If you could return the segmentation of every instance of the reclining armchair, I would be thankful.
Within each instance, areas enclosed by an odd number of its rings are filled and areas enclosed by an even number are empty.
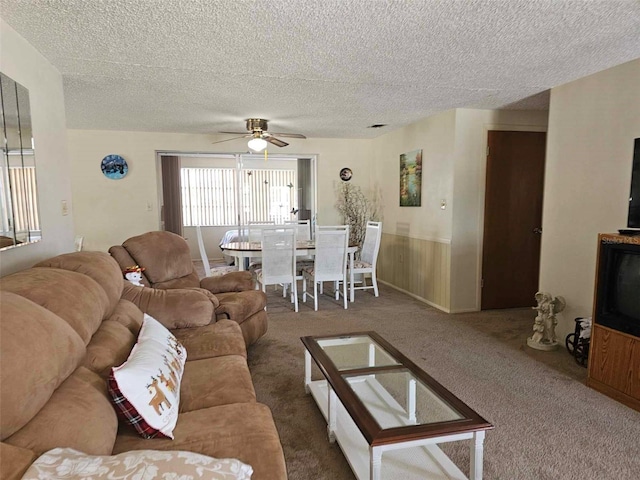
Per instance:
[[[181,236],[165,231],[154,231],[130,238],[120,246],[112,246],[108,251],[118,263],[123,271],[137,264],[145,269],[142,275],[141,284],[155,289],[199,288],[204,289],[211,293],[215,305],[215,319],[231,319],[240,325],[247,346],[258,340],[267,331],[266,296],[263,292],[254,289],[254,282],[250,272],[233,272],[217,277],[208,277],[200,280],[193,263],[188,244]]]

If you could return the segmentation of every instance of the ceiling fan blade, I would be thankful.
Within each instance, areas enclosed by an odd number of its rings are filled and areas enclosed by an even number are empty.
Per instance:
[[[274,137],[271,135],[263,135],[263,139],[266,141],[279,147],[284,147],[288,145],[290,145],[289,144],[279,139]]]
[[[304,139],[308,138],[306,136],[301,134],[287,133],[272,133],[272,135],[288,138],[295,138]]]
[[[212,144],[216,144],[225,142],[238,139],[240,138],[244,138],[250,135],[243,135],[241,136],[235,137],[227,139],[214,142],[212,142]]]
[[[247,136],[247,137],[252,135],[252,133],[242,132],[236,132],[222,131],[217,133],[224,134],[229,134],[238,135]]]

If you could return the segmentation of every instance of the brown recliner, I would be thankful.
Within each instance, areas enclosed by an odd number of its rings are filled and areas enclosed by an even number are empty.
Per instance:
[[[232,272],[222,276],[199,279],[192,261],[188,244],[181,236],[165,231],[154,231],[130,238],[120,246],[113,246],[108,250],[123,270],[135,265],[145,268],[142,277],[142,283],[146,286],[159,289],[192,288],[201,288],[209,291],[217,297],[219,304],[215,310],[216,319],[227,318],[237,322],[240,326],[247,346],[258,340],[267,331],[266,296],[263,292],[254,289],[254,281],[250,272]]]

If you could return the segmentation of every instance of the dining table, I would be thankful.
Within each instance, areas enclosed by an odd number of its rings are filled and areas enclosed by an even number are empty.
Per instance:
[[[262,247],[261,242],[238,241],[240,242],[230,242],[221,244],[220,248],[224,254],[235,258],[239,270],[243,271],[247,269],[248,259],[253,258],[262,258]],[[311,240],[296,241],[296,256],[301,257],[313,256],[315,253],[315,242]],[[348,262],[349,268],[353,268],[353,263],[355,254],[358,250],[358,245],[349,245],[347,249]],[[354,291],[350,287],[350,301],[354,302]]]

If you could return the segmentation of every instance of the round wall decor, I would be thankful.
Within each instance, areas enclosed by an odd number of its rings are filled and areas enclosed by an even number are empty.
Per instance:
[[[345,168],[347,167],[340,169],[340,176],[341,180],[345,181],[349,181],[352,177],[352,172],[350,168]]]
[[[115,154],[109,154],[102,159],[101,166],[102,173],[108,178],[113,179],[121,179],[126,175],[128,171],[128,167],[127,163],[124,158],[119,155]]]

